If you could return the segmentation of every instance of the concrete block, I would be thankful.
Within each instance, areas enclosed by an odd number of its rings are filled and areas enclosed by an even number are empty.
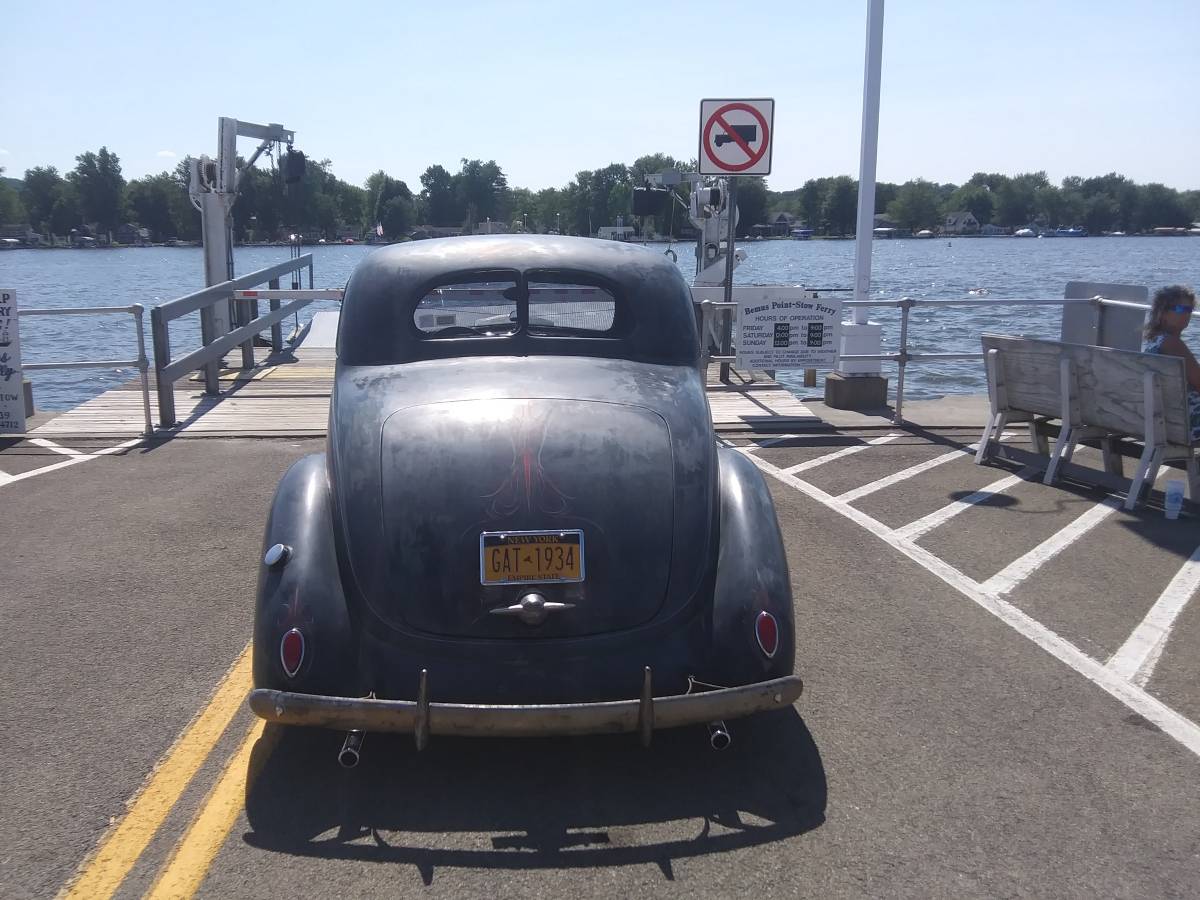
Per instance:
[[[836,372],[830,372],[825,379],[825,404],[835,409],[863,410],[883,408],[887,406],[887,378],[880,376],[846,376]]]
[[[26,418],[34,416],[34,409],[32,389],[32,383],[27,379],[22,379],[22,384],[24,400],[25,414]]]

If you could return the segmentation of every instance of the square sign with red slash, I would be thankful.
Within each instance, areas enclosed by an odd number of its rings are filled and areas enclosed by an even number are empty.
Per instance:
[[[700,110],[699,175],[768,175],[771,170],[771,155],[774,103],[773,99],[749,99],[743,100],[703,99]]]

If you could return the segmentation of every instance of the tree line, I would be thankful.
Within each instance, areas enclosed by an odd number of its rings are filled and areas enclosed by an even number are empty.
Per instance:
[[[640,233],[677,237],[691,231],[686,212],[687,184],[675,188],[679,201],[660,214],[635,220],[630,212],[633,188],[643,185],[645,176],[666,170],[695,171],[695,163],[657,153],[598,169],[580,171],[566,186],[535,189],[512,187],[495,160],[461,159],[456,173],[436,163],[427,168],[414,188],[380,169],[358,187],[335,177],[330,160],[309,161],[304,179],[289,185],[273,162],[243,171],[239,195],[231,216],[238,241],[272,240],[297,232],[333,240],[381,231],[387,239],[402,239],[427,226],[478,232],[497,222],[504,230],[593,235],[601,227],[622,223],[636,226]],[[876,185],[875,208],[903,229],[935,229],[949,212],[970,211],[980,223],[1012,228],[1082,225],[1094,233],[1185,226],[1200,219],[1200,191],[1179,191],[1160,184],[1137,184],[1116,173],[1090,178],[1071,176],[1054,186],[1043,172],[1008,175],[980,172],[960,186],[916,179],[900,184],[881,182]],[[0,224],[26,224],[41,234],[112,233],[124,222],[147,228],[154,240],[198,240],[200,220],[187,195],[191,159],[182,159],[174,169],[126,182],[117,155],[103,147],[77,155],[75,168],[61,175],[53,165],[27,169],[22,179],[0,178]],[[786,212],[821,235],[853,235],[856,225],[857,181],[845,175],[812,179],[796,190],[774,192],[762,178],[742,178],[739,183],[740,235]]]
[[[950,213],[971,212],[981,225],[993,224],[1009,229],[1083,226],[1093,233],[1120,231],[1131,233],[1149,231],[1156,227],[1184,227],[1200,219],[1200,190],[1181,191],[1156,183],[1138,184],[1116,173],[1095,177],[1068,176],[1058,186],[1051,183],[1044,171],[1011,175],[978,172],[962,185],[936,183],[918,178],[901,184],[878,182],[875,191],[875,213],[885,215],[898,227],[913,230],[936,229]],[[771,194],[772,210],[790,213],[822,234],[854,234],[857,221],[857,181],[848,176],[810,180],[797,190]]]

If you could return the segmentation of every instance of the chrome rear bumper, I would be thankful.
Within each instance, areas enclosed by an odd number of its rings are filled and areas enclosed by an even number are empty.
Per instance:
[[[260,689],[251,691],[249,704],[256,714],[269,722],[352,731],[414,733],[421,748],[430,734],[484,737],[512,737],[640,732],[643,743],[648,743],[653,730],[712,722],[790,706],[802,694],[803,681],[795,675],[747,685],[658,698],[650,695],[650,673],[647,669],[642,698],[617,701],[536,705],[494,705],[428,702],[427,677],[423,672],[417,701],[338,697]]]

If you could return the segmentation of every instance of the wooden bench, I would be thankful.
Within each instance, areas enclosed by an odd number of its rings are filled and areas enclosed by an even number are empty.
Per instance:
[[[1134,508],[1145,485],[1153,483],[1163,462],[1182,459],[1186,465],[1189,498],[1195,502],[1200,485],[1200,473],[1190,435],[1184,362],[1181,358],[1056,341],[986,334],[982,336],[992,412],[976,453],[976,463],[983,463],[994,453],[994,441],[1010,421],[1030,421],[1031,433],[1039,433],[1038,424],[1058,418],[1061,429],[1052,452],[1045,443],[1038,447],[1047,460],[1043,482],[1052,484],[1062,465],[1070,463],[1076,446],[1081,440],[1096,439],[1100,443],[1106,473],[1122,477],[1121,457],[1114,448],[1114,441],[1128,437],[1141,441],[1143,449],[1127,493],[1125,508]]]

